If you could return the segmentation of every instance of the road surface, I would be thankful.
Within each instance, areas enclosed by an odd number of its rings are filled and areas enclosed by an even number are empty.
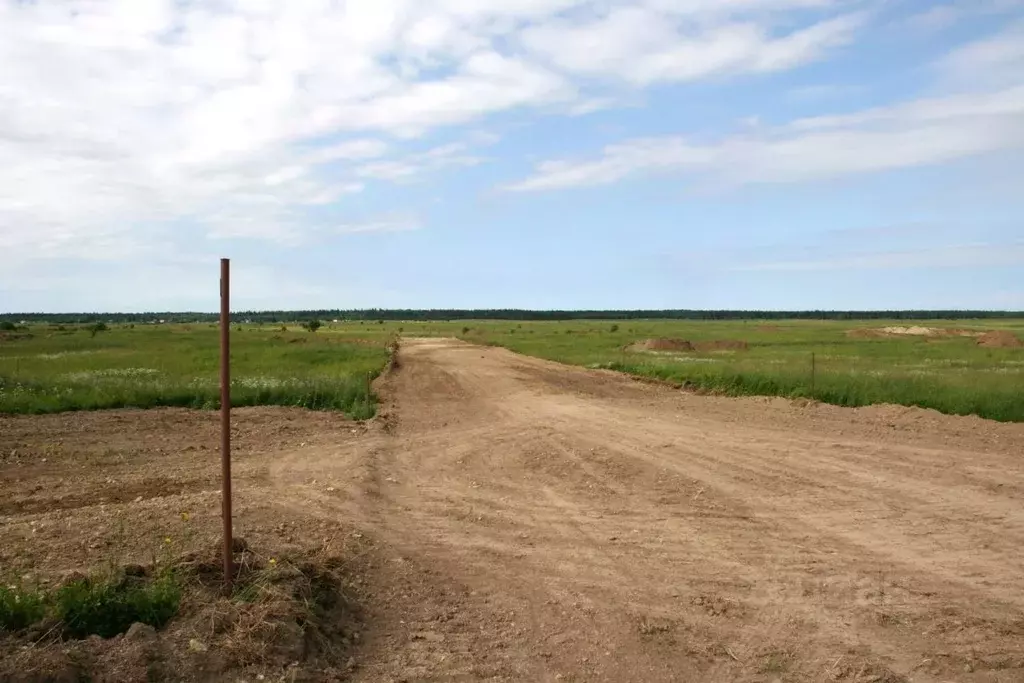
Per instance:
[[[380,386],[386,402],[378,426],[348,441],[285,453],[270,467],[276,493],[298,512],[357,525],[392,549],[379,571],[394,580],[357,680],[696,681],[1024,681],[1024,428],[893,405],[851,409],[762,398],[737,399],[694,395],[610,373],[574,368],[453,340],[405,340],[395,369]]]

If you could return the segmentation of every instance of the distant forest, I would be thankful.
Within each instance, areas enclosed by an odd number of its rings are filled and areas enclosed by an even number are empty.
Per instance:
[[[872,319],[901,320],[1003,318],[1023,318],[1023,311],[919,310],[885,311],[774,311],[740,310],[532,310],[506,309],[378,309],[334,310],[268,311],[236,311],[232,313],[232,322],[266,323],[299,322],[312,320],[371,321],[513,320],[518,321],[605,320],[657,319],[682,320],[858,320]],[[215,313],[187,312],[146,312],[139,313],[0,313],[0,321],[57,323],[155,323],[216,322],[220,317]]]

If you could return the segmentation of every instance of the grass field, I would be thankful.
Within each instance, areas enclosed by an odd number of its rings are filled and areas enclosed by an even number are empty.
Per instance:
[[[0,337],[0,413],[41,413],[68,410],[131,407],[180,406],[211,409],[219,406],[219,340],[217,328],[208,324],[115,326],[94,335],[85,327],[36,325]],[[295,325],[282,332],[281,326],[241,327],[232,333],[232,404],[237,406],[258,405],[281,405],[340,410],[357,419],[373,416],[375,407],[368,383],[384,368],[387,358],[384,335],[377,331],[372,340],[344,340],[341,336],[307,332]]]
[[[849,331],[911,325],[945,330],[952,328],[973,331],[1005,330],[1024,338],[1024,320],[934,321],[740,321],[637,321],[607,322],[578,321],[551,323],[466,323],[471,329],[461,336],[469,340],[504,346],[518,352],[576,365],[607,368],[731,395],[773,395],[808,398],[844,406],[890,403],[926,407],[952,414],[971,414],[1002,421],[1024,421],[1024,348],[986,348],[978,345],[976,338],[963,336],[849,335]],[[747,350],[715,350],[687,352],[648,352],[627,350],[633,342],[655,338],[674,338],[693,342],[742,341],[748,345]]]
[[[571,364],[612,369],[730,395],[777,395],[851,406],[885,403],[921,406],[953,414],[972,414],[1003,421],[1024,421],[1024,348],[984,348],[969,336],[851,335],[849,331],[909,325],[980,332],[1003,329],[1024,338],[1024,319],[964,321],[675,321],[653,320],[535,322],[491,321],[415,322],[351,322],[327,324],[314,335],[295,325],[242,325],[233,332],[233,405],[286,405],[341,410],[359,419],[374,414],[374,403],[368,382],[387,362],[386,342],[392,336],[457,336],[470,342],[503,346],[518,352]],[[85,327],[38,325],[0,338],[0,412],[30,413],[77,409],[166,406],[217,407],[217,328],[208,324],[115,326],[94,336]],[[637,341],[666,338],[688,340],[699,348],[710,342],[744,342],[747,348],[656,352],[629,349]]]

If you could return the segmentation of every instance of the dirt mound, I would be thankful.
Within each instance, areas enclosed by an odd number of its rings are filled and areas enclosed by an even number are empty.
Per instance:
[[[977,337],[983,334],[977,331],[959,328],[939,328],[920,326],[890,326],[879,328],[857,328],[846,331],[847,337],[868,339],[873,338],[886,338],[908,336],[932,338],[958,337]]]
[[[747,342],[739,340],[718,340],[694,342],[678,339],[658,338],[636,342],[626,347],[628,351],[669,351],[686,352],[693,351],[704,352],[748,350]]]
[[[645,340],[633,343],[627,349],[635,351],[693,351],[694,347],[690,342],[686,340],[663,338]]]
[[[750,347],[745,341],[737,340],[713,340],[715,341],[697,342],[694,346],[697,351],[718,351],[727,350],[731,351],[746,350]]]
[[[990,348],[1018,348],[1024,346],[1024,342],[1012,332],[1004,330],[993,331],[987,332],[979,336],[977,342],[979,346]]]
[[[227,673],[252,668],[283,671],[290,666],[307,681],[332,681],[344,678],[353,666],[348,662],[350,644],[357,640],[362,627],[358,608],[342,593],[342,560],[313,553],[272,558],[253,552],[243,542],[236,556],[237,574],[233,597],[222,595],[223,575],[218,548],[186,555],[174,562],[174,574],[182,584],[183,596],[179,613],[161,630],[140,622],[111,637],[63,637],[45,621],[6,640],[0,648],[0,681],[36,682],[74,680],[146,681],[151,680],[235,680]],[[160,570],[155,566],[134,565],[123,569],[127,578],[139,581]]]

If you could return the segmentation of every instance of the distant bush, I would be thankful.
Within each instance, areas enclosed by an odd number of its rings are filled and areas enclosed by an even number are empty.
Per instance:
[[[609,329],[610,333],[615,333],[619,331],[619,325],[617,324],[612,324]]]
[[[312,333],[314,333],[322,327],[322,322],[316,319],[315,319],[302,323],[302,327]]]
[[[469,326],[464,326],[462,329],[462,333],[463,335],[468,334],[471,328],[467,327]]]
[[[104,332],[109,330],[109,327],[103,322],[97,322],[87,326],[91,337],[95,337],[99,332]]]
[[[14,323],[10,321],[0,321],[0,331],[14,331],[18,330],[18,326]]]

